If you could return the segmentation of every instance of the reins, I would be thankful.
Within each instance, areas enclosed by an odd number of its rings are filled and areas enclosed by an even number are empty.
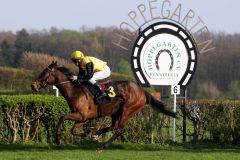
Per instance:
[[[55,84],[53,85],[57,85],[64,84],[72,82],[68,80],[69,81],[66,81]]]

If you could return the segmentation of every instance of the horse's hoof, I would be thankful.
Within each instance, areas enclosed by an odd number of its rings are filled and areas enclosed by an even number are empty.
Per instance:
[[[103,149],[104,148],[97,148],[96,151],[98,153],[102,153]]]
[[[86,136],[90,134],[91,132],[91,130],[90,129],[86,129],[85,131],[84,129],[84,134],[85,132]]]
[[[93,139],[96,141],[98,141],[100,137],[101,136],[95,135],[93,135]]]

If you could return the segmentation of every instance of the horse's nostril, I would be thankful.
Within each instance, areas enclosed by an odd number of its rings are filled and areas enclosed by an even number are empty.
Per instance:
[[[37,84],[36,83],[32,83],[31,85],[31,89],[34,91],[38,91]]]

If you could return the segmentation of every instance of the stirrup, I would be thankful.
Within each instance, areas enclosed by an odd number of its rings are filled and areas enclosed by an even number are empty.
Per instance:
[[[104,92],[99,96],[102,97],[106,97],[108,95]]]
[[[105,93],[101,94],[99,94],[95,97],[100,100],[107,96],[107,94]]]
[[[105,97],[107,97],[107,95],[104,91],[103,93],[99,93],[96,95],[96,99],[100,100]]]

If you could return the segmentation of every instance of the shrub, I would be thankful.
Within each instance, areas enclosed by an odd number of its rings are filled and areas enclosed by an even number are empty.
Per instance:
[[[239,139],[240,135],[239,129],[240,123],[240,101],[218,100],[200,100],[196,101],[188,101],[186,105],[187,115],[188,119],[192,122],[192,126],[196,129],[193,132],[191,131],[187,134],[193,137],[196,136],[194,140],[196,143],[201,137],[201,140],[207,140],[211,141],[215,143],[230,143],[228,142],[236,143],[240,143]]]
[[[14,96],[0,96],[0,103],[2,118],[2,125],[9,129],[1,133],[2,137],[8,141],[13,143],[21,139],[22,142],[26,142],[30,140],[35,140],[40,141],[45,140],[48,142],[52,142],[55,135],[55,127],[57,122],[61,115],[63,115],[69,112],[69,109],[63,97],[58,97],[42,95],[18,95]]]
[[[52,61],[57,61],[60,66],[65,66],[65,67],[75,71],[77,71],[77,67],[75,67],[73,63],[71,63],[68,61],[64,59],[55,56],[47,55],[49,54],[39,53],[29,52],[25,52],[22,56],[20,62],[20,66],[27,69],[39,72],[43,71],[48,65],[52,63]]]
[[[33,72],[29,70],[24,69],[20,69],[7,67],[0,67],[0,89],[17,90],[30,90],[30,85],[33,79]]]
[[[25,142],[32,141],[53,142],[55,137],[55,132],[56,126],[60,117],[70,112],[68,105],[63,97],[56,97],[48,95],[22,95],[8,96],[0,96],[0,142],[10,142],[14,143],[18,141]],[[232,143],[239,144],[240,134],[240,101],[214,101],[206,100],[192,101],[188,100],[186,104],[186,114],[188,118],[187,134],[190,140],[194,140],[195,142],[207,140],[216,143]],[[164,143],[169,140],[171,135],[172,119],[160,113],[153,111],[150,107],[146,106],[143,111],[139,113],[129,121],[125,129],[125,137],[127,141],[138,143]],[[91,127],[94,131],[110,125],[111,123],[109,118],[99,118],[84,125],[87,127]],[[65,122],[63,132],[62,139],[66,142],[71,142],[73,137],[70,134],[70,127],[72,127],[72,122]],[[177,121],[177,141],[182,134],[181,113]],[[106,140],[110,138],[111,133],[102,136],[100,140]]]

